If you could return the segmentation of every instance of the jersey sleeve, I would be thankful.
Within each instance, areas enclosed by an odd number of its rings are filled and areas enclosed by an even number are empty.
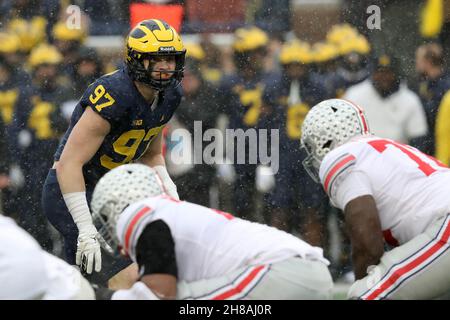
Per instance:
[[[331,192],[330,198],[334,206],[342,210],[344,210],[347,204],[351,201],[359,197],[366,195],[373,195],[369,179],[364,172],[356,170],[350,169],[347,174],[337,177],[333,188]]]
[[[325,191],[328,195],[333,205],[342,210],[344,210],[346,204],[350,201],[362,195],[372,194],[370,183],[364,173],[355,169],[357,159],[355,155],[345,150],[335,152],[330,152],[324,159],[321,165],[320,172],[320,177],[321,183]]]
[[[162,220],[155,220],[146,226],[139,238],[136,248],[136,256],[139,267],[139,271],[140,276],[157,273],[162,274],[169,274],[177,277],[177,268],[175,250],[175,245],[169,226]]]
[[[136,248],[139,238],[146,226],[153,221],[153,210],[147,203],[138,202],[138,203],[131,205],[121,214],[117,223],[116,231],[120,244],[123,249],[134,262],[137,262]]]
[[[90,107],[95,112],[110,123],[118,122],[125,111],[125,106],[120,101],[120,92],[113,84],[103,79],[99,79],[87,87],[80,101],[83,108]]]

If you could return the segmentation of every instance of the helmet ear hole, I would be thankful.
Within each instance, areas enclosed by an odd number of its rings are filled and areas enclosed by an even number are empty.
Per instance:
[[[324,143],[322,147],[323,149],[330,148],[332,143],[332,140],[328,140],[328,141]]]
[[[104,210],[101,210],[100,213],[101,218],[106,222],[108,222],[109,218],[107,214],[104,213]]]

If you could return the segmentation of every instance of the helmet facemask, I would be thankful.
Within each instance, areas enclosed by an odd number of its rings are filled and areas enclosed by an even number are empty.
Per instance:
[[[126,62],[130,74],[133,80],[141,82],[160,92],[172,84],[179,85],[183,77],[186,50],[183,45],[181,38],[173,27],[162,20],[154,19],[151,19],[142,21],[130,31],[126,41],[127,52],[126,53]],[[166,79],[161,76],[153,78],[151,72],[160,72],[157,70],[153,70],[150,66],[146,68],[143,63],[147,59],[150,61],[159,56],[175,56],[175,70],[166,72],[174,74],[170,78]]]
[[[122,210],[116,210],[115,208],[119,202],[112,200],[104,204],[102,208],[100,208],[98,213],[93,214],[93,222],[97,229],[101,237],[101,242],[102,247],[112,255],[116,256],[120,256],[119,244],[120,244],[116,234],[116,227],[118,218]]]
[[[317,147],[314,143],[302,141],[301,145],[301,149],[305,151],[307,155],[306,158],[301,162],[306,171],[309,175],[316,183],[320,183],[319,173],[320,165],[323,158],[318,156]],[[332,142],[328,141],[322,153],[328,153]]]
[[[185,55],[185,51],[170,53],[166,52],[159,54],[143,54],[135,52],[129,48],[127,63],[134,80],[145,84],[156,90],[161,91],[173,84],[178,85],[181,83],[184,73]],[[156,56],[167,56],[171,55],[175,56],[175,70],[168,70],[160,72],[159,70],[153,70],[152,58]],[[161,76],[162,72],[172,74],[171,78],[163,79]],[[158,72],[160,75],[159,79],[152,77],[152,72]],[[144,62],[145,58],[150,61],[149,66],[145,69]]]

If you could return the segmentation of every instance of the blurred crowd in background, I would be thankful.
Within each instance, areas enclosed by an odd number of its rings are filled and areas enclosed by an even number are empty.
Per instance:
[[[341,213],[330,207],[326,194],[305,172],[301,163],[305,156],[299,146],[302,122],[310,107],[325,99],[338,97],[348,99],[360,105],[366,110],[371,128],[375,134],[414,146],[448,165],[450,161],[450,77],[448,68],[450,31],[450,1],[438,0],[411,1],[401,0],[384,1],[204,0],[167,1],[53,0],[3,0],[0,5],[0,182],[3,213],[13,217],[50,252],[61,256],[61,246],[57,233],[48,224],[42,213],[40,200],[43,182],[52,163],[55,149],[70,120],[71,112],[87,86],[97,78],[122,66],[123,45],[105,49],[95,42],[117,36],[122,37],[130,31],[130,5],[134,3],[179,7],[183,12],[180,29],[187,51],[183,88],[184,98],[171,123],[165,128],[167,162],[181,199],[225,210],[244,218],[265,223],[287,231],[325,249],[325,255],[331,259],[335,280],[344,277],[351,267]],[[264,168],[257,164],[221,165],[193,164],[173,165],[168,158],[175,145],[169,134],[180,127],[194,134],[194,121],[202,121],[203,132],[210,128],[229,129],[280,129],[279,171],[270,179],[260,174]],[[81,28],[71,30],[67,25],[68,13],[66,9],[71,3],[81,7]],[[366,8],[378,4],[381,14],[381,29],[368,29]]]

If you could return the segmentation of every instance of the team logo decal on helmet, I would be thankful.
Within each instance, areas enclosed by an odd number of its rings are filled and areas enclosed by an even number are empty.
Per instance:
[[[103,239],[108,246],[102,245],[113,254],[119,254],[119,240],[116,233],[116,227],[117,221],[120,215],[127,206],[131,204],[149,197],[156,196],[163,194],[164,190],[162,182],[155,170],[145,165],[139,164],[126,164],[113,169],[104,175],[99,181],[95,187],[91,203],[93,221]]]
[[[307,156],[303,162],[303,165],[311,177],[317,182],[320,180],[318,174],[321,162],[327,153],[346,142],[354,136],[363,135],[370,135],[370,130],[363,109],[357,105],[349,101],[341,99],[329,99],[321,102],[312,108],[308,113],[303,123],[302,128],[301,146],[306,150]]]
[[[157,90],[163,90],[173,83],[179,84],[183,77],[186,50],[183,45],[181,38],[173,27],[162,20],[152,19],[143,21],[133,28],[127,38],[126,45],[127,47],[126,60],[130,73],[134,80],[144,83]],[[166,72],[174,74],[169,78],[164,80],[161,76],[158,78],[153,78],[151,74],[153,70],[151,64],[147,70],[144,66],[144,59],[150,59],[156,56],[166,56],[171,55],[175,56],[176,65],[175,70]]]

